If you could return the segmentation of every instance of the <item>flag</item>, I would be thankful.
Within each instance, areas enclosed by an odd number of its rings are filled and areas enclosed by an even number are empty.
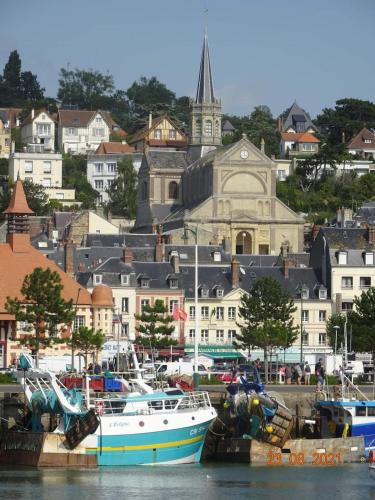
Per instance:
[[[176,302],[173,306],[173,319],[176,321],[178,321],[179,317],[179,310],[178,305]]]
[[[179,310],[179,317],[182,321],[186,321],[187,317],[187,313],[184,310],[180,309]]]

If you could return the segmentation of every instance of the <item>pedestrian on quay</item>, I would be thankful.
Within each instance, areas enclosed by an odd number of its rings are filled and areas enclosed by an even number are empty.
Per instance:
[[[258,384],[261,384],[260,372],[261,368],[260,359],[258,358],[254,361],[253,368],[253,374],[254,382]]]
[[[311,368],[308,362],[309,361],[305,361],[304,370],[304,384],[306,385],[310,385]]]
[[[295,374],[295,378],[297,385],[301,385],[302,371],[301,367],[299,363],[298,363],[294,365]]]
[[[315,366],[315,373],[317,380],[317,391],[322,390],[322,389],[324,382],[325,371],[324,368],[322,361],[323,361],[322,358],[319,358],[319,359]]]
[[[292,371],[290,365],[287,364],[285,367],[285,382],[287,385],[291,385],[292,373]]]

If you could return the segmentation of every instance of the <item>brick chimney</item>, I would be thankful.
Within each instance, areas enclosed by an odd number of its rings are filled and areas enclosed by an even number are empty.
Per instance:
[[[161,235],[159,233],[157,239],[157,240],[155,248],[155,262],[164,262],[165,252],[165,245]]]
[[[133,250],[132,252],[131,248],[124,248],[123,253],[123,262],[126,264],[132,264],[132,263],[134,259]]]
[[[374,245],[375,243],[375,226],[373,225],[369,225],[368,230],[368,241],[370,245]]]
[[[282,273],[285,279],[289,278],[289,277],[290,259],[286,258],[285,257],[282,261]]]
[[[231,263],[231,280],[232,288],[237,288],[239,287],[240,277],[240,262],[234,257],[233,256]]]
[[[72,239],[70,239],[66,241],[65,246],[65,271],[70,277],[74,278],[74,245]]]

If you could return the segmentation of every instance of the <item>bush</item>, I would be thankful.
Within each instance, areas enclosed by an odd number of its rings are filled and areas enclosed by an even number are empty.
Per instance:
[[[0,373],[0,384],[7,384],[14,383],[14,382],[10,374],[6,373]]]

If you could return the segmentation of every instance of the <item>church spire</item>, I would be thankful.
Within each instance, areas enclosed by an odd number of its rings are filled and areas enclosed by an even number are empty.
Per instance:
[[[195,103],[204,104],[212,104],[216,102],[214,95],[213,81],[212,78],[211,68],[209,52],[208,41],[207,28],[205,32],[201,58],[196,99]]]

